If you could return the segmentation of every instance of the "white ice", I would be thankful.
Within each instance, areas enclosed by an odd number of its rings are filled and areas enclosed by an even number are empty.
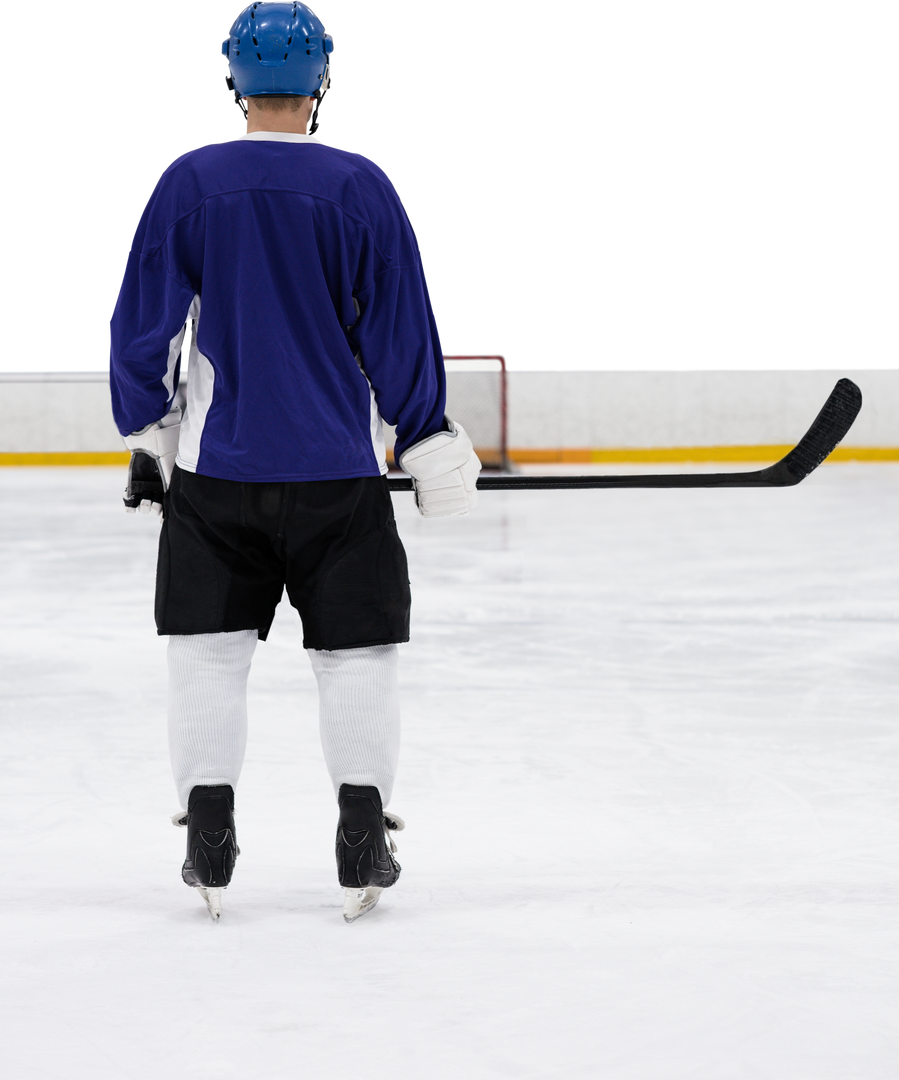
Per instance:
[[[347,926],[333,862],[335,803],[318,744],[316,690],[295,615],[285,602],[250,675],[250,748],[237,799],[241,854],[219,925],[179,879],[185,834],[169,824],[176,805],[165,746],[165,649],[151,622],[157,524],[121,511],[121,469],[0,469],[2,652],[0,1069],[7,1080],[144,1080],[193,1075],[229,1080],[344,1077],[670,1080],[894,1080],[899,1074],[899,845],[897,751],[899,465],[826,465],[794,490],[486,492],[471,518],[424,522],[404,493],[394,497],[414,581],[413,641],[401,649],[405,742],[393,807],[408,823],[398,841],[403,877],[368,917]]]

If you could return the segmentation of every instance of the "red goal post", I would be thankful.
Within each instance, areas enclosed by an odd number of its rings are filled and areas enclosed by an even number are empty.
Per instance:
[[[507,375],[504,357],[495,355],[445,355],[444,359],[447,377],[447,395],[446,414],[465,428],[485,469],[505,470],[509,468],[507,441]],[[385,427],[390,467],[395,467],[392,454],[393,430]]]

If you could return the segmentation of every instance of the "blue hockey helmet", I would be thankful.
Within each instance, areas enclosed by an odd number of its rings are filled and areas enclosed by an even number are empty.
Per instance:
[[[232,25],[229,38],[223,42],[222,53],[228,58],[230,73],[228,85],[240,105],[242,98],[257,96],[289,95],[322,97],[330,84],[329,57],[333,49],[333,40],[315,14],[301,2],[256,2],[244,9]]]

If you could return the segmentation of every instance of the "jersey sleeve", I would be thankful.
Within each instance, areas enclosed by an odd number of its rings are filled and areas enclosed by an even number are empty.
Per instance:
[[[381,417],[396,428],[395,458],[417,442],[443,429],[446,396],[446,380],[441,346],[427,288],[417,240],[400,199],[389,179],[372,163],[366,162],[366,186],[362,189],[370,231],[368,243],[364,242],[360,266],[353,293],[359,314],[348,335],[359,352],[363,368],[371,384]]]
[[[195,214],[180,215],[177,187],[168,170],[157,186],[138,226],[111,322],[110,381],[113,415],[120,434],[126,435],[162,418],[169,411],[179,381],[181,348],[191,308],[200,291],[202,239],[202,223]]]

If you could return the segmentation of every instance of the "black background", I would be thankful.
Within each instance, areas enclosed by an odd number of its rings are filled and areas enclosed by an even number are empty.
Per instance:
[[[832,362],[878,359],[869,353],[838,351],[845,335],[857,345],[870,297],[858,304],[854,228],[834,160],[854,148],[837,76],[814,79],[777,36],[710,39],[708,26],[605,23],[601,18],[524,12],[520,5],[344,4],[329,8],[318,9],[336,37],[335,89],[323,109],[322,139],[368,154],[386,168],[401,192],[419,235],[446,351],[505,351],[513,367],[627,365],[828,363],[821,350],[836,349]],[[98,277],[108,318],[136,217],[161,169],[181,151],[242,132],[241,118],[226,94],[218,46],[237,7],[204,4],[203,11],[154,16],[106,59],[98,106],[91,112],[91,137],[104,137],[106,185],[100,222]],[[73,351],[77,359],[57,366],[105,367],[105,351]]]

